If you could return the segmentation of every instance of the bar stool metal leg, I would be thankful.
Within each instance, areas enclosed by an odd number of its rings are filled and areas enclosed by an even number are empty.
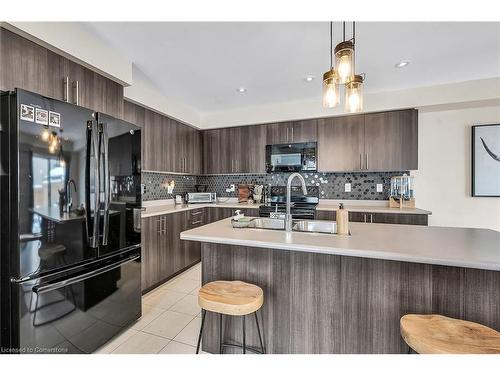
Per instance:
[[[206,310],[203,309],[202,312],[202,319],[201,324],[200,331],[197,344],[196,353],[197,355],[199,352],[199,350],[201,342],[202,335],[205,319],[206,314]]]
[[[262,354],[265,354],[265,351],[261,334],[258,320],[257,311],[254,312],[254,313],[257,329],[260,343]]]
[[[243,336],[243,347],[242,345],[243,350],[243,354],[246,354],[246,338],[245,321],[245,315],[243,315],[242,318]]]
[[[221,354],[223,354],[223,318],[223,314],[219,314],[219,352]]]

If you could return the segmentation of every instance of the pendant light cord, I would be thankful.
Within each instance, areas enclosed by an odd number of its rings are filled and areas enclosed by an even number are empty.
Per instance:
[[[343,41],[345,41],[345,29],[346,23],[344,20],[343,25]]]
[[[333,21],[331,21],[330,24],[330,69],[334,68],[333,67]]]

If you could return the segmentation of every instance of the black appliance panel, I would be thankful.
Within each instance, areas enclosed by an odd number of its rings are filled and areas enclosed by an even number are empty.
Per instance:
[[[133,210],[123,215],[123,210],[114,208],[119,206],[118,202],[122,202],[129,206],[141,207],[140,175],[141,167],[141,133],[140,128],[132,124],[98,112],[97,122],[101,131],[101,173],[100,180],[101,210],[104,216],[100,221],[99,256],[105,256],[115,252],[121,251],[125,248],[140,246],[140,233],[128,230],[128,225],[122,222],[129,222],[131,214],[134,222]],[[141,219],[135,215],[136,221]]]
[[[305,143],[277,144],[266,146],[266,170],[268,173],[275,172],[288,172],[311,171],[317,171],[317,162],[316,158],[317,150],[317,142],[307,142]]]
[[[18,217],[10,219],[18,223],[18,238],[14,247],[17,251],[18,266],[11,270],[11,276],[17,279],[45,274],[56,269],[73,266],[96,257],[97,250],[89,246],[86,218],[84,212],[89,209],[86,200],[86,178],[93,179],[93,170],[89,170],[90,175],[86,177],[86,166],[90,163],[88,143],[89,131],[86,126],[93,114],[91,110],[22,90],[16,90],[17,96],[17,122],[10,125],[13,131],[16,126],[18,151],[11,154],[11,176],[17,179],[19,188],[11,192],[11,199],[17,198],[18,206]],[[65,200],[68,188],[71,189],[72,203],[72,212],[61,212],[66,209]],[[78,212],[74,211],[81,206],[85,211]],[[58,123],[59,127],[51,125]]]
[[[15,350],[19,349],[24,353],[91,353],[104,344],[114,335],[141,316],[141,261],[139,249],[120,256],[108,258],[104,261],[97,262],[99,266],[85,267],[76,272],[68,272],[57,277],[31,280],[13,285],[14,293],[17,297],[19,318],[18,335],[13,335],[20,341],[11,345]]]

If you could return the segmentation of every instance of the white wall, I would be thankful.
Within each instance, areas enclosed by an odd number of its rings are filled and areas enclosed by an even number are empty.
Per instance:
[[[416,201],[419,208],[429,209],[433,212],[429,219],[429,225],[465,227],[488,228],[500,231],[500,198],[487,198],[471,197],[471,126],[481,124],[500,123],[500,105],[487,107],[470,108],[428,112],[424,110],[419,112],[419,170],[412,173],[415,177]]]

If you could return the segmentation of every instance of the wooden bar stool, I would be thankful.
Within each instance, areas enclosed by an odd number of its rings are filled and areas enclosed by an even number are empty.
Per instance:
[[[400,319],[400,328],[402,337],[409,347],[418,353],[423,354],[500,354],[500,334],[498,331],[477,323],[451,318],[440,315],[429,315],[407,314]]]
[[[219,314],[219,349],[221,355],[225,347],[234,347],[241,348],[246,355],[246,350],[261,354],[265,353],[258,320],[257,312],[263,304],[263,292],[261,288],[255,285],[239,281],[216,281],[205,284],[200,290],[198,296],[198,303],[202,310],[202,319],[196,352],[198,355],[202,336],[206,313],[208,311],[214,312]],[[237,316],[242,316],[242,332],[243,336],[242,345],[234,344],[227,344],[223,342],[222,319],[222,315]],[[260,351],[246,346],[246,339],[245,316],[254,313],[261,349]]]

